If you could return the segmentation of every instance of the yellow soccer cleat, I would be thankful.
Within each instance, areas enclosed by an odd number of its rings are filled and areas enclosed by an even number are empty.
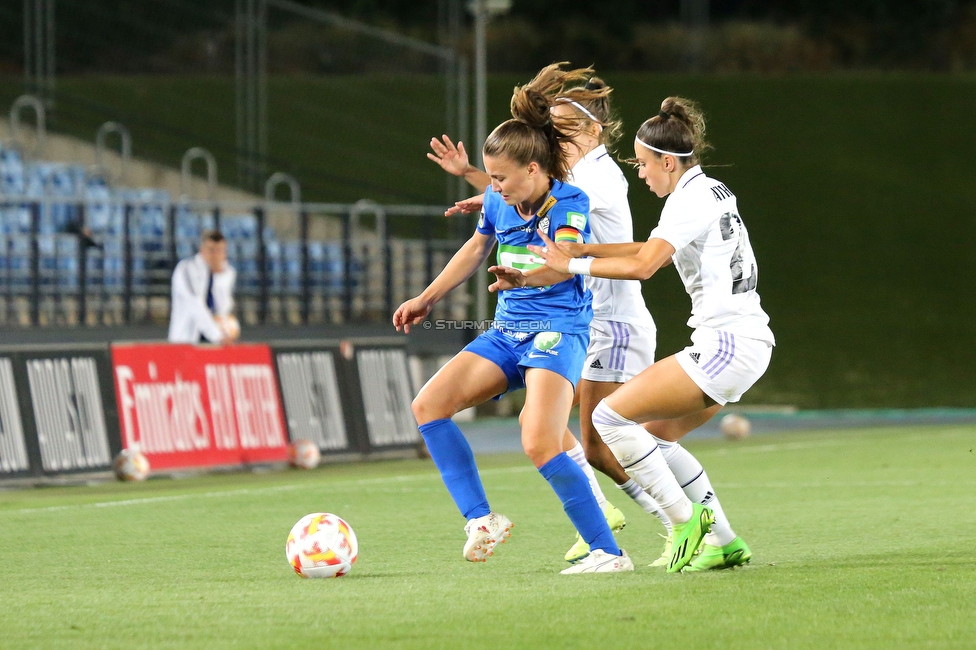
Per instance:
[[[607,501],[603,507],[603,511],[608,525],[614,533],[620,532],[626,525],[626,521],[625,517],[620,509],[615,507]],[[583,539],[578,532],[575,544],[565,554],[564,559],[569,563],[574,564],[582,560],[588,556],[590,552],[589,546]]]
[[[661,556],[648,566],[652,567],[667,567],[671,560],[672,554],[672,538],[670,534],[666,536],[661,535],[666,541]]]

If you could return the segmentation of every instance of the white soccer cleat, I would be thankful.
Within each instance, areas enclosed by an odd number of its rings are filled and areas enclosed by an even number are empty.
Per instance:
[[[493,553],[493,549],[497,543],[504,543],[509,536],[513,523],[504,515],[490,513],[485,516],[469,520],[465,527],[468,538],[463,550],[464,559],[471,562],[485,562]]]
[[[559,572],[563,574],[600,573],[634,571],[634,564],[626,553],[621,548],[621,556],[616,556],[599,549],[593,551],[585,558],[576,564]]]

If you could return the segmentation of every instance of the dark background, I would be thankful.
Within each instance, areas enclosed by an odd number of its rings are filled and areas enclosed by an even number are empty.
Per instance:
[[[712,0],[709,4],[710,29],[721,37],[723,54],[705,59],[704,69],[740,69],[827,70],[848,69],[957,71],[973,69],[976,59],[976,3],[968,0]],[[683,62],[660,58],[660,29],[681,25],[681,3],[639,0],[605,0],[594,4],[569,0],[514,0],[511,11],[490,24],[489,40],[496,48],[491,65],[494,71],[531,71],[556,59],[595,62],[603,67],[623,70],[672,69]],[[186,62],[186,44],[203,33],[212,37],[220,50],[235,6],[231,0],[58,0],[57,21],[71,30],[58,30],[58,51],[71,54],[59,61],[60,72],[172,69]],[[445,36],[437,30],[448,0],[300,0],[300,4],[317,7],[434,42]],[[17,71],[21,63],[22,3],[15,0],[0,5],[0,70]],[[729,60],[729,52],[752,51],[742,60]],[[207,55],[219,69],[221,56],[213,50]],[[158,56],[167,51],[183,50],[184,56]],[[519,45],[515,53],[508,48],[514,40]],[[465,36],[463,47],[470,47],[470,36]]]

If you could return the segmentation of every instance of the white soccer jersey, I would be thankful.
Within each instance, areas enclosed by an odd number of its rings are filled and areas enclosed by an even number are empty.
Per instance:
[[[630,243],[634,241],[632,219],[627,197],[628,183],[622,172],[604,145],[600,145],[578,161],[571,171],[569,182],[583,190],[590,199],[590,223],[592,234],[591,241],[595,243]],[[595,319],[614,321],[653,327],[653,321],[642,296],[640,282],[635,280],[614,280],[586,277],[586,285],[593,295],[592,304]]]
[[[658,225],[648,237],[662,239],[674,246],[673,262],[692,301],[692,315],[687,324],[693,328],[711,328],[774,344],[774,337],[768,325],[769,319],[760,304],[760,297],[757,292],[758,268],[745,226],[738,212],[734,194],[722,183],[707,176],[698,165],[682,174],[675,189],[667,199]]]

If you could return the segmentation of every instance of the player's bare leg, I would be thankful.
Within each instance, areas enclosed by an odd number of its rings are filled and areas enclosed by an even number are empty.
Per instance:
[[[485,358],[470,352],[462,351],[441,368],[422,388],[412,403],[412,410],[420,426],[433,420],[452,417],[462,410],[482,403],[506,391],[508,387],[507,378],[499,366]]]

